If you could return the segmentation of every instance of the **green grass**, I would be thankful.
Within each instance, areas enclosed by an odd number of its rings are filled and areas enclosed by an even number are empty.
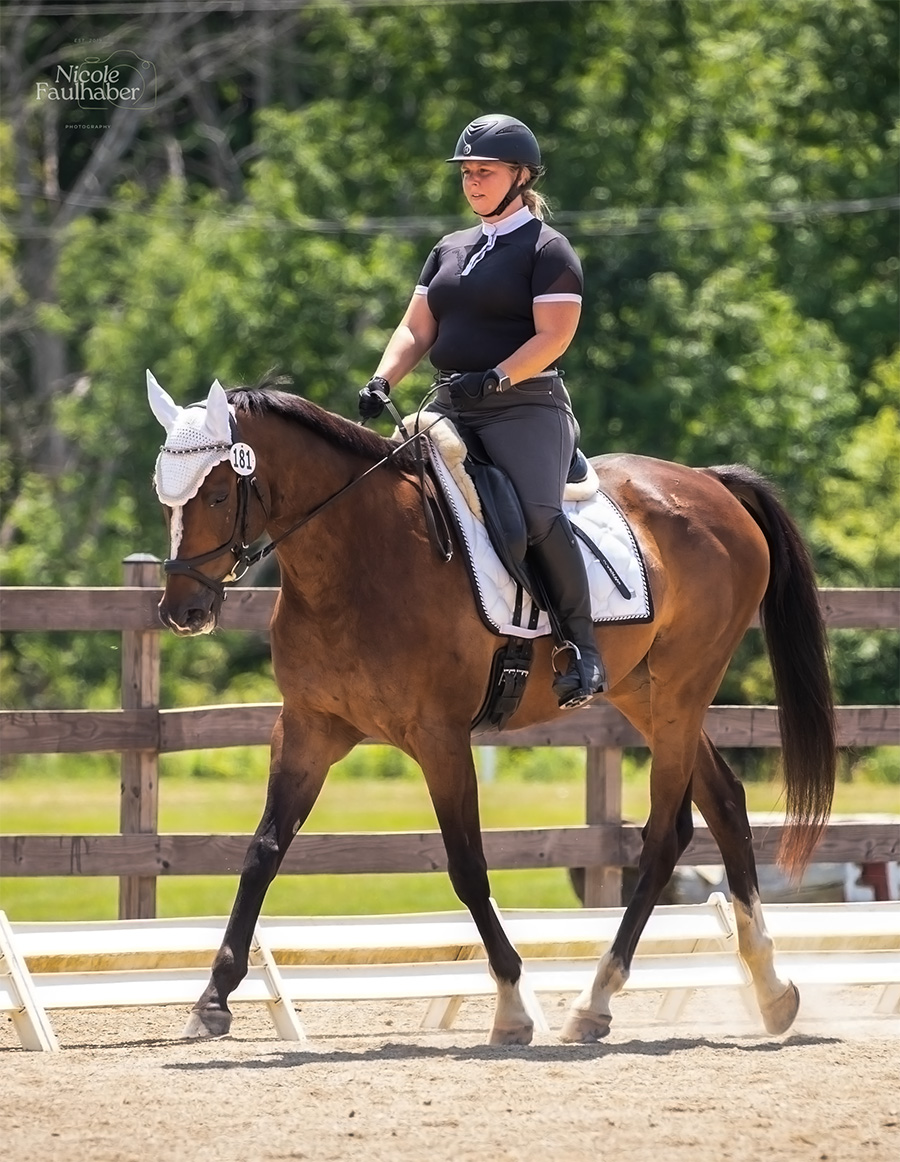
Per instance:
[[[118,831],[118,783],[115,774],[93,775],[77,766],[78,775],[65,776],[66,756],[52,756],[41,765],[37,760],[0,782],[0,830],[12,834],[114,833]],[[460,906],[444,873],[328,876],[282,876],[270,887],[264,910],[268,914],[356,914],[453,909]],[[198,771],[197,759],[165,760],[160,792],[159,832],[253,832],[264,801],[264,750],[238,758],[231,770],[256,771],[252,778],[188,777],[188,770]],[[329,779],[304,830],[320,832],[435,829],[435,818],[422,778],[405,773],[395,779],[359,777],[351,763]],[[577,763],[564,754],[555,778],[548,778],[546,751],[543,758],[523,755],[514,774],[507,770],[481,788],[482,821],[485,827],[570,826],[584,821],[584,790]],[[117,907],[117,881],[113,878],[75,877],[71,878],[8,878],[0,880],[0,907],[14,920],[115,918]],[[160,916],[227,914],[237,886],[237,876],[160,877],[157,906]],[[492,872],[491,888],[502,907],[570,907],[577,903],[564,868]],[[837,784],[835,813],[899,812],[900,791],[896,785],[858,780]],[[624,813],[627,819],[643,822],[649,804],[644,765],[628,762],[623,789]],[[746,785],[750,811],[779,810],[783,790],[778,783],[752,782]]]

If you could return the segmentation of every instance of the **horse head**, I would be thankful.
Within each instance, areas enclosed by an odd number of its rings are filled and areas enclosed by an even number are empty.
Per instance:
[[[216,379],[205,401],[182,409],[147,370],[147,389],[151,409],[167,433],[157,458],[153,483],[166,512],[171,541],[170,556],[165,562],[166,586],[158,611],[163,624],[182,637],[215,630],[227,583],[237,579],[246,568],[247,547],[261,533],[265,518],[261,502],[255,519],[251,518],[252,499],[260,497],[254,476],[255,452],[239,438],[228,396]]]

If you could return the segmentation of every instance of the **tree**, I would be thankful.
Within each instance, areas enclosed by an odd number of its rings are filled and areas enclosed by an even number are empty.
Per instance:
[[[299,25],[297,14],[238,20],[211,15],[205,7],[135,18],[123,23],[114,16],[41,16],[39,5],[7,6],[2,27],[3,109],[8,122],[6,208],[20,291],[3,321],[3,373],[5,382],[5,453],[11,458],[13,489],[31,469],[56,475],[74,452],[62,441],[50,415],[55,398],[73,388],[82,375],[77,355],[60,327],[45,325],[56,317],[58,264],[72,225],[87,216],[102,216],[123,179],[136,178],[155,187],[166,175],[217,181],[235,197],[241,195],[242,129],[249,119],[251,95],[269,95],[267,57],[282,31]],[[107,76],[106,88],[78,86],[77,75]]]

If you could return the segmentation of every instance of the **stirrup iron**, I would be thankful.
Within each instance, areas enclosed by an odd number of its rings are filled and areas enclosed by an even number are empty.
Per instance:
[[[598,668],[602,677],[597,689],[593,689],[587,677],[581,650],[575,643],[569,640],[565,640],[553,649],[551,655],[551,665],[555,675],[553,689],[557,696],[560,709],[566,710],[579,708],[591,702],[598,695],[607,691],[609,687],[605,669],[600,661]],[[571,652],[573,656],[573,663],[566,671],[558,670],[556,661],[558,654],[563,652]],[[571,677],[577,680],[578,685],[567,693],[557,690],[558,682]]]
[[[566,639],[553,648],[551,655],[551,664],[556,676],[560,677],[564,675],[565,671],[560,670],[557,666],[556,662],[557,656],[561,653],[570,651],[573,655],[576,663],[580,663],[582,659],[581,651],[575,643]]]

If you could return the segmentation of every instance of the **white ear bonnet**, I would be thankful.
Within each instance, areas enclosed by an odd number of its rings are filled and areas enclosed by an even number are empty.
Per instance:
[[[233,442],[231,423],[232,412],[223,389],[217,380],[213,383],[206,402],[183,408],[177,405],[147,370],[148,399],[154,414],[166,430],[166,439],[156,460],[154,482],[160,502],[171,507],[182,506],[195,496],[207,475],[215,465],[229,458]]]

